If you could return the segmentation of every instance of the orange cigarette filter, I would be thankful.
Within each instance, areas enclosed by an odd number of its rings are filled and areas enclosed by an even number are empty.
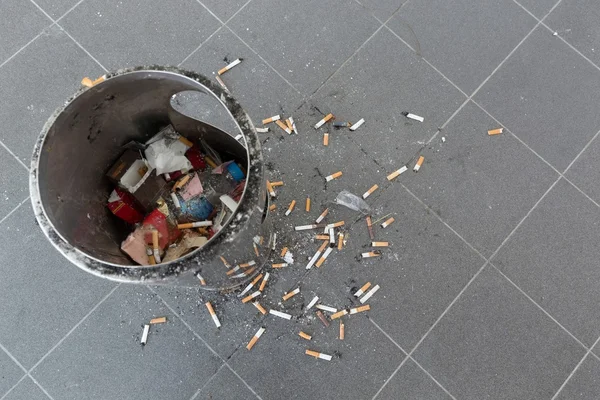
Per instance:
[[[378,185],[376,184],[369,189],[369,190],[362,195],[363,199],[365,199],[371,195],[374,191],[378,189]]]
[[[262,120],[263,125],[267,124],[280,119],[280,117],[279,115],[275,115],[275,116],[265,119]]]
[[[262,292],[265,288],[265,287],[270,275],[269,274],[268,272],[267,272],[264,277],[263,282],[262,280],[261,284],[258,290]]]
[[[348,311],[346,310],[341,310],[341,311],[334,313],[331,317],[332,320],[336,319],[348,314]]]
[[[185,176],[179,179],[174,185],[172,190],[174,191],[179,188],[184,186],[191,178],[190,175],[185,175]]]
[[[385,228],[394,222],[396,220],[392,217],[390,217],[390,218],[383,222],[381,225],[382,228]]]
[[[290,131],[290,133],[293,129],[292,123],[291,122],[288,117],[288,119],[285,120],[285,122],[287,126]]]
[[[307,197],[306,201],[305,210],[306,212],[310,212],[311,205],[311,201],[310,197]]]
[[[503,128],[497,128],[499,129],[488,130],[488,135],[497,135],[503,133]]]
[[[152,237],[153,247],[154,249],[158,249],[159,247],[159,242],[158,231],[156,230],[152,230]]]
[[[219,257],[223,263],[227,268],[230,268],[231,266],[223,256],[219,256]]]
[[[267,313],[266,309],[257,301],[256,301],[252,303],[263,315],[266,315]]]
[[[329,144],[329,133],[324,133],[323,140],[323,144],[324,146],[328,146]]]
[[[312,336],[302,331],[300,331],[299,334],[299,336],[303,338],[303,339],[310,340],[312,339]]]
[[[217,328],[221,328],[221,324],[210,302],[205,303],[205,304]]]
[[[379,241],[375,241],[373,242],[372,243],[372,247],[387,247],[389,246],[389,242]]]
[[[276,208],[276,204],[271,204],[273,205],[270,205],[269,209],[270,211],[274,211]]]
[[[260,291],[256,291],[242,299],[242,303],[246,303],[259,296],[261,293]]]
[[[287,266],[287,263],[274,263],[276,264],[272,264],[272,268],[283,268]]]
[[[193,147],[193,143],[189,140],[186,138],[182,136],[181,136],[177,139],[186,145],[188,147]]]
[[[326,181],[330,181],[334,179],[336,179],[342,176],[342,171],[339,171],[326,177]]]
[[[268,191],[270,196],[272,197],[276,197],[276,194],[270,181],[268,179],[266,182],[267,191]]]
[[[318,251],[320,253],[322,253],[329,244],[329,242],[328,241],[323,243],[322,244],[319,248]],[[328,239],[329,241],[329,237],[327,237],[327,241]]]
[[[263,278],[263,274],[260,274],[254,278],[251,283],[253,285],[254,285]]]
[[[159,324],[166,323],[167,319],[166,317],[158,317],[150,320],[150,324]]]
[[[285,294],[282,298],[285,301],[291,298],[300,292],[300,288],[297,288]]]
[[[260,257],[259,251],[257,246],[256,243],[253,243],[253,246],[255,254],[258,257]]]
[[[314,222],[319,223],[327,216],[328,212],[328,208],[326,208],[320,215],[316,220],[316,221]]]
[[[280,120],[276,120],[275,122],[280,128],[286,132],[286,133],[291,134],[291,129],[290,129]]]
[[[343,246],[343,244],[344,234],[340,232],[338,236],[338,250],[342,250]]]
[[[246,347],[250,351],[264,332],[266,328],[261,327],[255,334]]]
[[[288,250],[288,247],[284,247],[281,252],[280,255],[280,257],[284,257]]]
[[[340,340],[344,340],[345,336],[345,328],[344,324],[340,319],[340,325],[339,338]]]
[[[289,206],[288,209],[285,214],[286,216],[290,214],[293,210],[295,206],[296,202],[297,201],[293,200],[292,201]]]
[[[88,77],[83,78],[81,82],[81,84],[87,87],[92,87],[99,83],[103,82],[105,79],[105,77],[104,76],[100,76],[100,77],[93,81]]]
[[[318,235],[317,235],[314,237],[318,240],[329,240],[329,236],[328,235],[320,234]]]
[[[344,225],[345,223],[345,221],[339,221],[337,222],[333,224],[332,223],[332,227],[336,228]]]
[[[413,169],[414,172],[418,172],[424,160],[424,156],[420,156],[418,160]]]
[[[283,186],[284,184],[284,182],[282,181],[274,181],[276,182],[271,182],[271,185],[274,187]]]

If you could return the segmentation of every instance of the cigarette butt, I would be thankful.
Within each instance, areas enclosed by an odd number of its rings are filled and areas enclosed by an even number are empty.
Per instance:
[[[381,225],[382,228],[385,228],[391,224],[395,221],[394,217],[390,217],[390,218],[383,222]]]
[[[274,211],[276,208],[276,204],[271,204],[273,205],[270,205],[269,209],[270,211]]]
[[[326,181],[330,181],[334,179],[336,179],[342,176],[342,171],[339,171],[326,177]]]
[[[285,120],[285,122],[287,126],[290,131],[290,132],[294,130],[293,129],[292,123],[289,118]]]
[[[401,168],[393,172],[387,176],[387,180],[390,181],[394,179],[406,171],[407,171],[408,168],[406,166],[402,166]]]
[[[310,341],[312,338],[312,336],[302,331],[300,331],[299,334],[300,338],[301,336],[302,338]]]
[[[260,291],[256,291],[254,292],[243,299],[242,298],[242,303],[246,303],[259,296],[261,293]]]
[[[364,258],[377,257],[381,255],[382,254],[376,251],[372,251],[370,252],[366,252],[361,254],[363,259]]]
[[[271,314],[279,317],[285,319],[290,320],[292,316],[289,314],[275,310],[272,309],[268,311]]]
[[[290,215],[290,214],[293,210],[295,206],[296,202],[297,201],[293,200],[292,201],[289,206],[286,212],[285,213],[286,216]]]
[[[326,208],[319,216],[316,220],[315,222],[318,224],[319,223],[327,216],[328,212],[328,208]]]
[[[313,224],[309,225],[295,226],[295,231],[307,230],[314,229],[318,228],[320,226],[316,224]]]
[[[402,114],[408,118],[411,119],[416,120],[420,122],[423,122],[424,120],[424,118],[415,114],[414,114],[407,112],[403,112]]]
[[[81,81],[81,84],[84,86],[88,87],[88,88],[93,86],[93,84],[92,80],[88,77],[84,77]]]
[[[249,283],[244,290],[237,296],[240,297],[241,297],[245,295],[254,285],[253,283]]]
[[[332,357],[333,356],[329,355],[310,350],[306,350],[305,354],[309,355],[310,356],[322,359],[329,361],[331,361]]]
[[[495,135],[503,133],[503,128],[497,128],[499,129],[488,130],[488,135]]]
[[[246,347],[250,351],[264,332],[266,328],[261,327],[255,334]]]
[[[300,288],[299,288],[294,289],[294,290],[287,293],[282,297],[283,301],[285,301],[289,299],[294,296],[300,292]]]
[[[351,123],[347,122],[334,122],[333,125],[334,127],[339,128],[343,127],[347,127],[351,126]]]
[[[364,118],[362,118],[354,124],[349,128],[352,131],[354,131],[360,127],[365,122]]]
[[[256,267],[252,267],[247,270],[242,272],[242,273],[232,276],[230,276],[230,279],[243,278],[244,278],[250,275],[254,272],[255,268]],[[240,270],[238,266],[236,266],[236,267],[227,273],[227,275],[230,275],[231,272],[235,272],[237,270],[235,269]]]
[[[343,221],[338,221],[338,222],[326,225],[324,231],[326,233],[328,233],[330,229],[335,228],[337,228],[344,225],[346,223]]]
[[[371,195],[374,191],[378,189],[378,185],[376,184],[375,184],[367,191],[362,195],[363,199],[365,199]]]
[[[215,161],[214,162],[210,156],[205,156],[205,162],[213,169],[217,167],[217,165]]]
[[[280,257],[284,257],[288,250],[288,248],[286,247],[284,247],[281,252],[280,255]]]
[[[291,121],[292,127],[292,128],[295,134],[298,134],[295,122],[291,116],[289,119],[290,123]]]
[[[224,82],[220,77],[221,76],[217,75],[216,74],[215,79],[223,89],[227,92],[229,92],[229,90],[227,86],[226,86]]]
[[[267,312],[265,308],[257,301],[256,301],[252,303],[263,315],[266,315]]]
[[[265,119],[262,120],[263,125],[276,121],[280,119],[280,115],[275,115],[275,116]]]
[[[418,172],[424,160],[424,157],[422,156],[420,156],[418,160],[413,169],[414,172]]]
[[[219,256],[219,257],[223,263],[227,268],[231,268],[231,266],[223,256]]]
[[[333,228],[332,227],[329,231],[329,241],[330,247],[335,247],[336,240],[335,237],[335,229]]]
[[[378,285],[376,285],[359,300],[361,304],[363,304],[374,294],[379,290],[380,286]]]
[[[259,291],[264,291],[266,284],[270,276],[271,275],[267,272],[266,272],[262,282],[261,283],[260,288],[259,286]]]
[[[266,182],[267,190],[268,191],[270,196],[272,197],[276,197],[276,194],[270,181],[267,180]]]
[[[205,304],[215,324],[217,328],[221,328],[221,324],[210,302],[206,302]]]
[[[306,212],[310,212],[311,204],[311,202],[310,197],[307,197],[305,206],[305,210]]]
[[[261,274],[257,275],[252,281],[251,284],[254,285],[263,278],[263,274]]]
[[[372,283],[368,282],[362,286],[354,295],[355,297],[359,297],[372,285],[370,284]]]
[[[389,246],[389,242],[379,241],[375,241],[370,245],[373,247],[387,247]]]
[[[283,268],[288,266],[288,264],[286,263],[274,263],[276,264],[272,264],[272,268]]]
[[[340,340],[344,340],[345,336],[345,328],[344,324],[340,319],[340,325],[339,338]]]
[[[330,323],[329,322],[323,313],[319,310],[318,311],[317,309],[316,314],[324,325],[325,327],[329,327]]]
[[[156,230],[152,230],[152,240],[154,250],[159,248],[159,238],[158,233],[160,233]]]
[[[325,261],[333,249],[332,247],[328,247],[325,251],[321,257],[316,263],[315,265],[318,267],[320,267]],[[325,242],[326,244],[328,243],[326,242]]]
[[[316,296],[311,300],[306,308],[306,310],[308,310],[314,306],[317,302],[320,299],[318,298],[320,297]]]
[[[240,271],[241,270],[239,266],[237,265],[236,264],[233,268],[226,272],[226,275],[230,276],[231,275],[235,273],[236,271]]]
[[[348,311],[346,310],[342,310],[338,312],[337,312],[331,316],[331,318],[332,320],[337,319],[343,316],[348,314]]]
[[[149,254],[151,255],[148,255],[149,264],[151,265],[155,265],[156,263],[155,259],[153,254]]]
[[[320,304],[316,306],[316,308],[321,310],[333,313],[336,313],[338,310],[336,308]]]
[[[280,120],[276,120],[275,122],[280,128],[286,132],[286,133],[291,134],[291,130]]]
[[[192,177],[188,174],[178,180],[174,185],[172,189],[172,191],[174,191],[184,186],[191,178]]]
[[[328,245],[328,242],[324,242],[326,243],[322,243],[318,250],[319,253],[322,253]]]
[[[144,345],[147,343],[148,336],[150,327],[150,325],[146,324],[145,323],[141,339],[141,344]]]
[[[340,232],[338,235],[338,246],[337,244],[338,250],[342,250],[343,246],[343,244],[344,234]]]
[[[329,240],[329,236],[324,234],[319,234],[315,236],[315,239],[318,240]]]
[[[283,186],[284,184],[284,182],[282,181],[274,181],[276,182],[271,182],[271,185],[274,187]]]
[[[218,75],[221,75],[237,65],[241,63],[242,59],[238,59],[240,58],[237,59],[230,63],[229,64],[218,71]]]
[[[202,286],[206,286],[206,282],[204,278],[199,274],[197,274],[198,280],[199,278],[200,283]]]
[[[94,86],[106,80],[105,76],[100,76],[100,77],[93,81],[92,84]]]
[[[350,312],[351,315],[354,314],[370,310],[370,305],[365,305],[355,308],[351,309]]]
[[[329,133],[324,133],[323,140],[323,144],[324,146],[328,146],[329,144]]]
[[[317,129],[319,128],[328,121],[335,117],[331,113],[329,114],[328,114],[316,124],[315,124],[314,128]]]
[[[269,128],[263,128],[257,127],[255,128],[258,133],[267,133],[269,132]]]
[[[167,319],[166,317],[158,317],[150,320],[149,324],[159,324],[166,323]]]
[[[213,222],[209,220],[210,221],[199,221],[190,223],[178,224],[177,227],[179,229],[184,229],[195,228],[211,226],[213,225]]]
[[[256,243],[253,243],[253,246],[255,254],[258,257],[260,257],[259,251],[257,246]]]
[[[321,255],[321,251],[317,251],[313,257],[311,258],[306,266],[306,268],[307,270],[312,268],[312,267],[320,256]],[[328,243],[329,242],[324,242],[325,247]]]
[[[179,200],[176,194],[177,193],[171,192],[170,195],[175,207],[178,209],[182,208],[181,207]]]
[[[272,246],[273,247],[271,247],[274,252],[277,242],[277,233],[273,233],[272,239],[273,237]]]
[[[185,144],[188,147],[193,147],[193,143],[189,140],[183,136],[179,136],[178,140]]]
[[[374,238],[374,234],[372,226],[372,221],[371,216],[367,216],[366,219],[369,235],[372,241]]]

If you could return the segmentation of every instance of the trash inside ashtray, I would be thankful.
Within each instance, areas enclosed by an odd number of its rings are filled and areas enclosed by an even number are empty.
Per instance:
[[[337,196],[334,201],[336,204],[344,206],[352,210],[361,212],[362,213],[369,213],[371,210],[370,206],[361,198],[343,189]]]

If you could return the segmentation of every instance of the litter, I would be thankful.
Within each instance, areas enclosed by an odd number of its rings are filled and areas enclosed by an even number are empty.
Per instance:
[[[355,308],[350,309],[349,312],[351,315],[354,314],[370,310],[370,305],[364,305],[366,306],[362,306]],[[368,299],[366,295],[365,297],[365,301]],[[362,299],[361,298],[361,303],[363,303]],[[369,298],[372,294],[370,291],[371,295],[369,295]],[[377,288],[379,287],[377,286],[376,286]]]
[[[285,122],[287,126],[290,131],[290,132],[294,130],[293,129],[292,123],[289,118],[285,120]]]
[[[260,285],[259,290],[259,291],[263,292],[266,286],[268,280],[270,276],[270,275],[267,271],[264,276],[263,280]]]
[[[278,126],[287,133],[290,134],[291,134],[291,130],[280,120],[277,120],[275,121]]]
[[[290,123],[291,121],[292,127],[292,128],[295,134],[299,134],[298,133],[295,122],[291,116],[289,119]]]
[[[503,133],[503,128],[497,128],[499,129],[488,130],[488,135],[497,135]]]
[[[275,115],[275,116],[265,119],[262,120],[263,125],[276,121],[280,119],[280,115]]]
[[[230,63],[229,64],[218,71],[218,75],[221,75],[228,71],[232,68],[239,64],[240,64],[243,59],[241,58],[239,58]]]
[[[317,129],[321,127],[323,125],[328,121],[335,117],[331,113],[327,115],[316,124],[315,124],[314,128]]]
[[[295,206],[296,202],[297,201],[293,200],[292,201],[289,206],[286,212],[285,213],[286,217],[287,215],[288,217],[293,210]]]
[[[376,285],[370,290],[359,300],[361,304],[363,304],[374,294],[379,290],[380,286],[378,285]]]
[[[267,312],[265,308],[257,301],[256,301],[252,303],[261,313],[261,314],[266,315]]]
[[[354,131],[360,127],[365,122],[364,118],[362,118],[354,124],[349,128],[352,131]]]
[[[260,291],[256,291],[246,297],[242,299],[242,303],[246,303],[262,294],[261,293]]]
[[[319,234],[315,236],[315,239],[318,240],[329,240],[329,236],[324,234]]]
[[[314,224],[310,224],[312,225],[308,225],[296,226],[294,227],[295,231],[308,230],[315,229],[320,227],[323,225]]]
[[[132,224],[141,223],[144,217],[143,208],[138,202],[133,195],[119,188],[115,188],[112,192],[108,200],[107,206],[114,215],[128,223]]]
[[[271,183],[267,179],[266,183],[267,189],[271,197],[276,197],[276,194]]]
[[[288,251],[283,258],[285,262],[289,265],[289,264],[293,264],[294,262],[293,256],[292,252]]]
[[[288,264],[286,263],[274,263],[276,264],[272,264],[272,268],[283,268],[288,266]]]
[[[253,279],[251,283],[249,283],[246,287],[238,296],[238,297],[242,297],[243,296],[260,280],[263,276],[264,275],[260,274],[258,276]]]
[[[344,225],[346,223],[343,221],[338,221],[338,222],[326,225],[324,229],[324,233],[328,233],[331,228],[336,228]]]
[[[328,146],[329,144],[329,133],[324,133],[323,138],[323,144],[324,146]]]
[[[307,197],[305,206],[305,210],[306,212],[310,212],[311,204],[311,202],[310,197]]]
[[[387,180],[390,181],[394,179],[409,169],[405,166],[402,166],[401,168],[391,173],[387,176]]]
[[[213,221],[198,221],[194,222],[181,224],[178,224],[177,227],[179,229],[188,229],[193,228],[208,227],[213,225]]]
[[[338,235],[338,250],[342,250],[344,242],[344,233],[340,232]]]
[[[316,295],[309,303],[306,308],[306,310],[308,310],[314,306],[317,302],[319,299],[318,295],[317,297]]]
[[[375,241],[370,245],[373,247],[387,247],[389,246],[389,242],[381,241]]]
[[[350,191],[343,190],[336,196],[335,201],[336,204],[344,206],[352,210],[361,212],[362,213],[366,213],[370,212],[371,208],[364,200],[357,196],[349,192]]]
[[[335,173],[330,175],[325,178],[327,182],[332,181],[330,180],[336,179],[342,176],[342,171],[339,171]]]
[[[276,316],[287,320],[291,320],[291,315],[286,313],[271,309],[270,311],[269,309],[269,313]]]
[[[260,257],[259,249],[258,248],[256,243],[251,243],[253,244],[253,248],[256,256],[259,257]]]
[[[285,301],[291,298],[300,292],[300,288],[299,288],[294,289],[294,290],[287,293],[282,297],[283,301]]]
[[[362,195],[363,199],[365,199],[371,195],[374,191],[378,189],[379,186],[376,184],[369,189],[369,190]]]
[[[150,327],[150,325],[146,324],[145,323],[141,339],[141,344],[144,345],[147,343],[148,336]]]
[[[418,160],[413,169],[414,172],[418,172],[424,160],[424,157],[422,156],[420,156]]]
[[[263,333],[264,333],[265,329],[264,327],[261,327],[255,334],[246,347],[249,350],[251,350]]]
[[[284,247],[281,252],[280,255],[280,257],[284,257],[288,250],[288,248],[286,247]]]
[[[149,324],[151,325],[156,324],[160,324],[168,322],[166,317],[158,317],[150,320]]]
[[[220,77],[221,76],[217,75],[215,77],[216,80],[223,89],[227,92],[229,92],[229,90],[227,86],[226,86],[224,82]]]
[[[310,260],[306,267],[306,269],[311,269],[314,264],[328,245],[328,243],[326,240],[320,247],[313,257]]]
[[[273,233],[272,249],[274,252],[277,242],[277,233]]]
[[[178,198],[176,194],[177,193],[171,192],[170,195],[172,200],[174,204],[177,209],[181,209],[181,206]]]
[[[333,228],[329,230],[329,239],[330,247],[334,247],[336,243],[335,233],[335,229]]]
[[[187,171],[192,169],[192,165],[185,155],[188,149],[192,147],[193,143],[178,134],[170,124],[160,131],[146,143],[147,147],[144,153],[150,167],[156,170],[157,175],[161,175],[165,173],[182,170]]]
[[[159,263],[161,262],[159,245],[158,232],[157,230],[152,230],[152,236],[153,252],[153,256],[156,262]]]
[[[338,312],[337,312],[331,316],[331,318],[332,320],[337,319],[343,316],[348,314],[348,311],[344,309]]]
[[[221,324],[215,312],[211,303],[212,302],[206,302],[205,304],[217,328],[221,328]]]
[[[269,209],[270,211],[274,211],[276,208],[276,204],[273,204],[269,206]]]
[[[206,286],[206,282],[204,278],[203,278],[199,273],[195,275],[197,276],[199,280],[201,285],[204,286]],[[166,263],[166,258],[165,261]]]
[[[316,263],[315,265],[318,267],[322,267],[321,266],[325,261],[329,255],[333,250],[333,247],[327,247],[327,248],[321,257]],[[327,243],[326,241],[325,243]]]
[[[354,295],[355,297],[359,297],[372,285],[370,284],[372,283],[368,282],[362,286]]]
[[[312,338],[312,336],[302,331],[300,331],[299,334],[300,338],[301,336],[302,338],[310,341]]]
[[[99,83],[103,82],[106,78],[105,75],[103,75],[93,81],[88,77],[84,77],[81,82],[82,85],[87,87],[90,88],[94,86]]]
[[[372,220],[370,215],[366,216],[366,221],[368,229],[369,235],[372,241],[374,238],[374,234],[372,226]]]
[[[362,258],[366,258],[377,257],[381,256],[381,253],[380,253],[376,251],[372,251],[370,252],[366,252],[361,254]]]
[[[340,322],[339,338],[340,340],[344,340],[345,336],[345,328],[344,324],[341,319]]]
[[[240,267],[242,268],[246,268],[257,264],[256,263],[254,260],[252,260],[246,263],[239,264]]]
[[[321,310],[333,313],[337,313],[335,312],[339,311],[335,308],[328,306],[319,304],[319,305],[316,306],[316,308]]]
[[[271,182],[272,187],[284,186],[284,182],[282,181]]]
[[[330,323],[329,322],[323,313],[319,310],[318,311],[317,309],[316,314],[321,321],[324,325],[325,327],[329,327]]]
[[[331,361],[333,356],[325,354],[310,350],[306,350],[305,353],[306,354],[313,357],[319,358],[324,360]]]
[[[390,225],[395,221],[394,217],[390,217],[390,218],[383,222],[381,225],[382,228],[385,228]]]
[[[263,128],[257,127],[255,128],[258,133],[267,133],[269,132],[269,128]]]
[[[328,208],[326,208],[319,216],[316,220],[315,222],[318,224],[325,218],[328,213]]]
[[[347,122],[335,122],[334,121],[333,126],[337,128],[347,127],[351,126],[351,123]]]
[[[419,121],[419,122],[423,122],[424,120],[424,118],[420,116],[408,112],[404,112],[401,114],[408,118]]]
[[[108,179],[126,190],[130,193],[135,193],[150,176],[154,168],[149,163],[149,161],[142,157],[139,151],[126,150],[107,173]]]

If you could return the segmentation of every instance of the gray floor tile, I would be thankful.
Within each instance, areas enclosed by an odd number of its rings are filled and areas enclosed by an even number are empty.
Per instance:
[[[597,338],[600,333],[600,311],[597,306],[597,300],[600,295],[600,271],[596,265],[600,252],[595,244],[600,222],[597,206],[591,202],[565,181],[561,180],[531,214],[492,261],[495,265],[571,332],[584,343],[591,345]]]
[[[176,7],[172,7],[167,3],[158,0],[122,2],[114,5],[110,0],[83,2],[61,21],[61,25],[84,47],[108,69],[116,69],[129,66],[148,65],[177,65],[221,25],[204,7],[194,0],[185,0]]]
[[[590,354],[579,367],[567,384],[556,398],[559,400],[584,399],[595,399],[600,397],[600,361],[592,356]]]
[[[0,350],[0,364],[2,369],[2,373],[0,375],[0,397],[2,396],[10,389],[15,385],[24,374],[24,372],[4,351]]]
[[[220,370],[200,392],[194,400],[212,400],[216,399],[223,400],[228,400],[251,399],[257,398],[239,378],[228,368],[225,367]]]
[[[27,368],[31,367],[78,322],[110,291],[114,284],[86,273],[71,264],[53,248],[37,225],[30,204],[24,204],[0,225],[0,234],[7,239],[0,244],[0,252],[5,260],[11,261],[3,267],[4,273],[3,278],[0,282],[0,302],[3,306],[3,322],[0,326],[0,342]]]
[[[3,400],[49,400],[49,397],[35,384],[31,378],[27,377],[22,381],[5,397],[4,396]]]
[[[495,128],[497,124],[477,106],[470,102],[459,112],[431,146],[423,152],[426,162],[425,167],[412,179],[406,179],[406,186],[488,258],[559,176],[554,171],[511,135],[507,133],[489,137],[486,130]],[[443,143],[442,136],[447,140]]]
[[[62,16],[67,12],[80,1],[78,0],[35,0],[36,3],[47,13],[54,19],[56,20]]]
[[[224,28],[207,41],[195,54],[182,64],[182,68],[190,69],[213,78],[218,70],[237,58],[242,58],[243,62],[226,73],[221,77],[231,92],[250,116],[256,126],[262,126],[261,121],[276,114],[287,114],[301,104],[302,97],[266,65],[228,29]],[[279,130],[276,125],[272,124],[271,130]]]
[[[597,183],[600,179],[600,141],[597,137],[569,169],[565,175],[570,180],[588,195],[596,201],[600,203],[600,187],[598,187]]]
[[[86,76],[97,77],[104,72],[62,31],[57,26],[50,28],[12,60],[0,69],[0,98],[7,99],[0,108],[0,125],[11,128],[0,131],[0,139],[20,158],[28,165],[33,146],[46,120],[70,96],[79,88],[81,79]]]
[[[359,0],[359,2],[383,22],[384,22],[394,14],[401,6],[407,2],[407,0]]]
[[[363,149],[367,158],[374,159],[384,169],[380,172],[385,176],[410,160],[419,149],[458,108],[466,98],[461,93],[419,58],[388,30],[382,30],[345,66],[315,95],[312,101],[322,108],[330,109],[339,121],[348,121],[353,123],[362,118],[366,120],[365,125],[353,132],[341,130]],[[406,111],[421,115],[426,119],[423,123],[408,119],[401,114]],[[392,75],[394,84],[389,84]]]
[[[563,171],[600,127],[600,115],[591,111],[590,105],[600,102],[600,72],[592,66],[561,41],[556,39],[544,28],[538,27],[477,94],[474,99],[503,124],[559,170]]]
[[[356,49],[379,27],[379,23],[359,4],[353,1],[341,3],[331,0],[314,0],[299,2],[286,3],[255,0],[243,9],[228,25],[298,89],[307,96],[314,91],[351,56]],[[335,16],[330,15],[335,9]]]
[[[241,7],[249,1],[247,0],[234,0],[225,2],[217,0],[201,0],[202,5],[203,4],[220,19],[225,22],[241,9]]]
[[[540,19],[544,17],[552,8],[559,0],[517,0],[522,5],[529,11],[535,15]]]
[[[10,153],[0,146],[0,167],[3,172],[0,176],[0,206],[0,220],[4,217],[28,196],[28,172]]]
[[[377,398],[382,400],[387,399],[394,399],[399,400],[403,399],[410,400],[418,399],[423,400],[447,400],[452,398],[446,393],[428,376],[421,370],[415,362],[409,359],[406,362],[380,393]]]
[[[482,83],[533,27],[536,21],[511,0],[485,0],[474,3],[468,0],[454,1],[435,0],[426,2],[408,2],[387,25],[415,49],[415,34],[419,44],[421,54],[464,91],[469,95]],[[498,35],[498,31],[503,31],[504,35]]]
[[[559,35],[598,65],[600,62],[600,30],[597,23],[600,18],[600,9],[595,1],[591,0],[578,1],[570,0],[563,0],[558,6],[547,18],[544,22],[554,31],[558,32]]]
[[[357,289],[367,282],[371,282],[374,287],[377,283],[382,288],[368,301],[373,308],[369,315],[378,324],[399,344],[407,351],[411,350],[460,291],[483,264],[484,260],[471,250],[451,231],[403,189],[396,184],[382,190],[381,196],[373,202],[373,222],[389,215],[395,217],[395,222],[384,230],[380,226],[382,220],[374,225],[375,241],[389,241],[390,248],[381,248],[382,256],[377,258],[361,259],[359,254],[372,250],[366,222],[363,218],[352,227],[346,248],[330,256],[335,263],[323,266],[320,272],[326,275],[330,282],[343,282],[346,297],[352,298]],[[418,175],[411,172],[407,179],[419,179]]]
[[[188,399],[212,377],[221,364],[220,360],[173,315],[169,311],[158,297],[143,286],[123,285],[116,290],[85,322],[31,373],[53,397],[64,399],[116,399],[125,397],[129,399]],[[144,323],[157,316],[167,316],[167,324],[152,325],[146,346],[139,344]]]
[[[0,42],[0,65],[4,62],[45,28],[52,23],[34,4],[29,1],[11,0],[5,0],[0,3],[0,14],[2,17],[0,20],[0,36],[2,39]]]
[[[505,399],[548,399],[555,393],[586,351],[497,272],[488,265],[432,331],[413,355],[417,361],[439,381],[454,396],[461,399],[480,399],[484,398]]]

